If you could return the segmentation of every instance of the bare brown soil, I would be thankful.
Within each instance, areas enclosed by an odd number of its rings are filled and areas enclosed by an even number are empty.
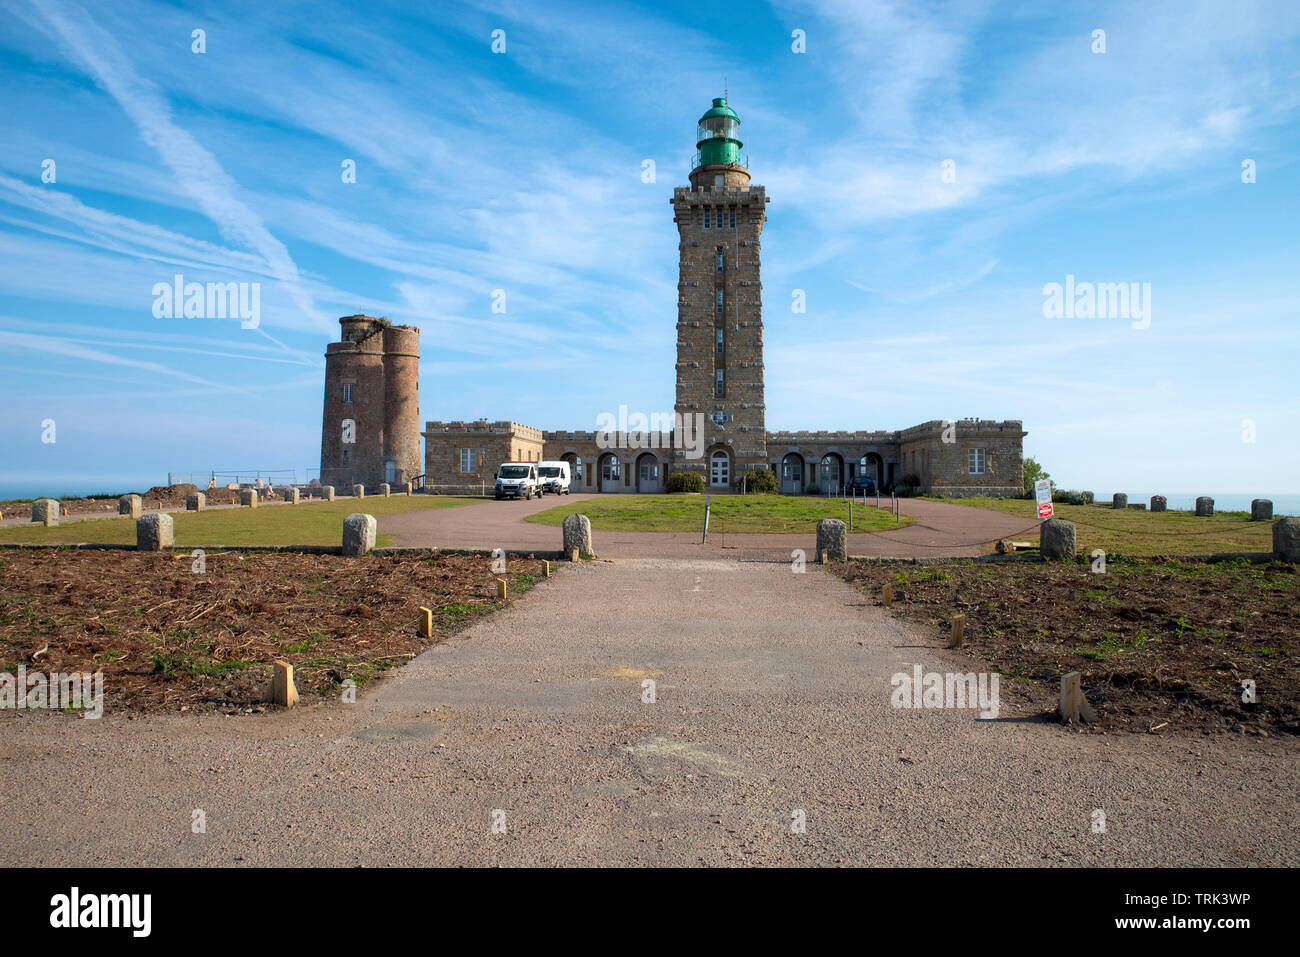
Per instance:
[[[855,561],[837,567],[878,604],[883,583],[894,582],[893,611],[948,638],[954,613],[966,614],[964,650],[991,663],[998,671],[1024,684],[1045,711],[1056,708],[1060,675],[1077,670],[1098,718],[1091,730],[1162,733],[1227,731],[1265,735],[1300,734],[1300,650],[1295,628],[1300,612],[1300,574],[1294,564],[1206,563],[1154,560],[1110,561],[1104,574],[1094,574],[1088,564],[1032,563],[951,563],[931,566],[875,565]],[[1243,681],[1255,681],[1257,703],[1242,703]]]
[[[462,630],[499,606],[488,556],[441,555],[435,557],[371,556],[361,559],[329,555],[209,553],[203,573],[194,572],[190,554],[149,554],[126,551],[0,551],[0,669],[49,672],[104,672],[105,710],[221,710],[229,713],[258,711],[276,659],[294,664],[296,685],[305,702],[338,694],[346,678],[361,684]],[[508,565],[509,601],[531,588],[543,569],[540,560],[511,559]],[[434,636],[428,640],[417,635],[418,606],[433,610]]]

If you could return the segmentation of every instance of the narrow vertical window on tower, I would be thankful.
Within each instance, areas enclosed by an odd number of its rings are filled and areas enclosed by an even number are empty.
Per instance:
[[[715,312],[717,316],[722,316],[724,313],[724,289],[718,288],[716,291],[716,299]]]
[[[720,355],[724,352],[724,328],[718,328],[715,330],[716,334],[716,353]]]
[[[734,207],[729,210],[729,228],[736,229],[736,211]]]
[[[716,369],[716,397],[724,397],[725,393],[724,370],[722,369]]]
[[[721,274],[724,270],[724,252],[723,247],[718,247],[716,251],[716,271]]]
[[[712,215],[711,210],[705,208],[703,215],[703,227],[706,231],[711,228]]]
[[[354,400],[354,385],[350,383],[343,385],[343,401],[346,403],[352,403]]]

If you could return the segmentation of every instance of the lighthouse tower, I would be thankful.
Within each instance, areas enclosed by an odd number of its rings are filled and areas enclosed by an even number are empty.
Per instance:
[[[373,487],[386,482],[394,485],[414,479],[421,471],[418,381],[419,329],[390,323],[387,319],[358,315],[340,318],[341,340],[328,345],[325,360],[325,385],[321,455],[321,483],[345,488],[355,483]]]
[[[679,264],[676,384],[676,412],[683,417],[703,416],[704,456],[692,460],[687,449],[674,449],[673,470],[700,471],[711,490],[735,489],[746,471],[768,468],[766,447],[760,257],[766,200],[763,186],[752,186],[739,134],[740,118],[721,96],[699,119],[689,187],[675,187],[672,203],[679,232]]]

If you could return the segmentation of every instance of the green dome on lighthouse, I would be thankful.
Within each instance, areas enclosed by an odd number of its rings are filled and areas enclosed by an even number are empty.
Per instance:
[[[737,114],[728,105],[725,97],[713,98],[711,108],[705,112],[698,121],[697,140],[697,153],[694,160],[693,170],[702,166],[717,165],[746,165],[741,162],[739,150],[744,146],[738,137],[738,128],[741,121]]]

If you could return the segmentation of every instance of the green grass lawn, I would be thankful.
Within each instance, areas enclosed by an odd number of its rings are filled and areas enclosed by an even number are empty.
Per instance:
[[[313,545],[336,546],[341,543],[343,519],[349,514],[359,512],[380,516],[461,506],[484,500],[476,497],[415,495],[409,496],[351,498],[337,499],[333,502],[311,501],[296,506],[281,504],[261,506],[257,508],[217,509],[200,512],[172,512],[176,546],[219,545]],[[129,518],[108,518],[70,522],[50,529],[39,525],[0,527],[0,542],[135,544],[135,521]],[[380,546],[391,544],[392,536],[379,533],[376,544]]]
[[[1151,512],[1147,510],[1113,509],[1108,505],[1073,505],[1054,503],[1055,517],[1075,523],[1078,549],[1086,554],[1099,547],[1110,554],[1141,556],[1227,552],[1272,551],[1271,522],[1250,522],[1248,512],[1217,512],[1211,518],[1197,517],[1191,512],[1181,511]],[[1026,527],[1033,525],[1037,518],[1036,504],[1033,500],[979,497],[941,500],[927,496],[929,500],[990,509],[1024,517]],[[1037,528],[1020,538],[1038,544]]]
[[[526,521],[559,526],[567,515],[580,512],[589,516],[594,529],[617,531],[676,532],[702,532],[706,496],[701,494],[665,494],[661,495],[612,495],[605,498],[564,505],[529,516]],[[710,519],[710,533],[815,533],[817,521],[824,518],[838,518],[848,523],[849,503],[847,499],[774,495],[726,495],[713,498]],[[886,510],[859,504],[853,508],[854,532],[883,530],[910,524],[912,520],[904,516],[896,527],[893,515]]]

